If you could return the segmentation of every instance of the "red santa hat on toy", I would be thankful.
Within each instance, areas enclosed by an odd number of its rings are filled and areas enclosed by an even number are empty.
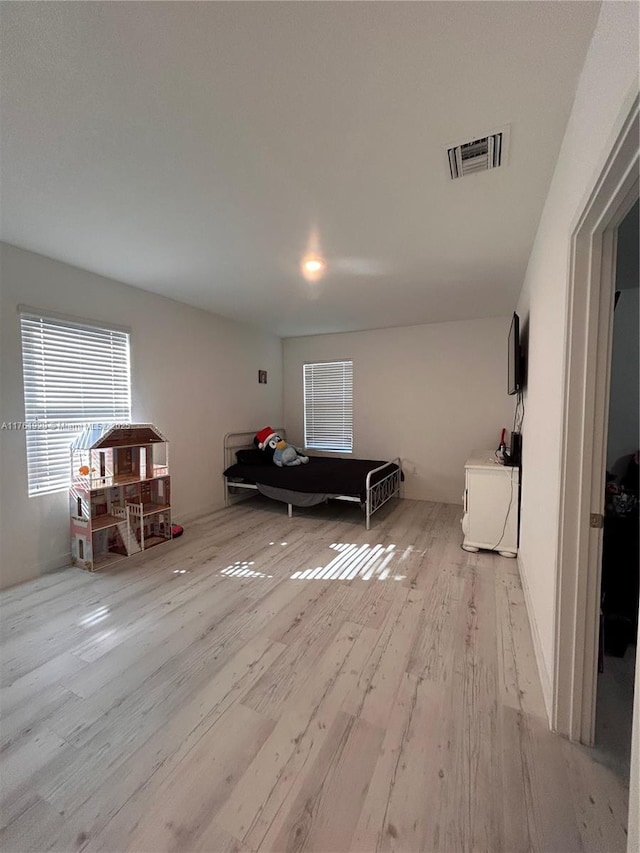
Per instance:
[[[256,437],[258,441],[258,445],[260,449],[264,449],[267,445],[270,439],[276,434],[272,427],[268,426],[261,430],[256,433]]]

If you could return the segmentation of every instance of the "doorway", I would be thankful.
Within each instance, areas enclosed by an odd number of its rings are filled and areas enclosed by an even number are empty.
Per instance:
[[[621,223],[617,231],[615,288],[606,461],[606,477],[601,584],[601,610],[595,727],[595,744],[601,760],[613,769],[625,783],[629,780],[633,715],[633,704],[638,627],[639,561],[638,449],[640,426],[639,422],[640,306],[639,302],[640,254],[638,239],[640,233],[639,204],[638,200]]]
[[[567,315],[558,556],[559,573],[556,597],[555,663],[552,703],[552,729],[588,746],[594,745],[598,667],[602,549],[606,477],[606,444],[615,288],[617,230],[639,197],[639,104],[636,96],[574,229],[571,241],[571,263]]]

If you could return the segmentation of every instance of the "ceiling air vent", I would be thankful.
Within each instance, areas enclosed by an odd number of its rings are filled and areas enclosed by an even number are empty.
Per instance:
[[[507,128],[499,131],[459,145],[448,147],[447,151],[450,175],[454,179],[499,167],[506,162],[508,135]]]

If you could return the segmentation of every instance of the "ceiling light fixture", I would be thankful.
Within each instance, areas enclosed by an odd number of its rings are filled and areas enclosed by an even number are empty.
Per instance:
[[[319,279],[326,269],[326,263],[323,258],[316,254],[307,254],[302,260],[301,268],[303,276],[309,281],[313,281]]]
[[[318,259],[310,259],[305,262],[305,268],[307,272],[313,272],[311,273],[319,272],[324,266],[322,262]]]

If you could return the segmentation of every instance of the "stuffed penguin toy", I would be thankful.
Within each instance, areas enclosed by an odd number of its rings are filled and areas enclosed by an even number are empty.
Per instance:
[[[308,463],[309,458],[296,449],[293,445],[290,445],[270,427],[266,427],[257,433],[254,442],[259,449],[268,452],[272,452],[274,464],[279,467],[290,466],[296,466]]]

